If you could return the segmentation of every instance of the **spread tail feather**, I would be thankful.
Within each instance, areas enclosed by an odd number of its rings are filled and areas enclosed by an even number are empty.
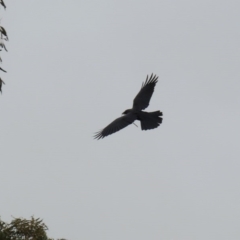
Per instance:
[[[141,112],[139,115],[139,119],[141,122],[141,129],[144,130],[148,130],[156,128],[162,123],[162,117],[160,116],[164,115],[161,113],[163,112],[157,111],[153,112]]]

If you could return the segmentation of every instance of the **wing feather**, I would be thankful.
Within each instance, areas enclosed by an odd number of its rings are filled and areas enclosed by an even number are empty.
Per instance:
[[[103,129],[96,133],[94,136],[95,139],[99,139],[103,138],[120,130],[126,127],[134,122],[137,118],[135,114],[130,113],[116,119],[111,123]]]
[[[149,105],[150,100],[154,91],[154,88],[155,86],[158,81],[158,77],[155,75],[151,74],[150,78],[148,78],[148,75],[145,82],[143,82],[141,89],[135,98],[134,97],[133,104],[133,109],[138,110],[142,110],[148,107]]]

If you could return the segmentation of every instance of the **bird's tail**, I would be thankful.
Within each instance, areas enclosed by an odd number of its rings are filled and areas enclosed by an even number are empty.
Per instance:
[[[144,130],[148,130],[156,128],[162,123],[162,117],[160,116],[163,116],[162,112],[158,111],[154,111],[156,112],[141,112],[139,118],[139,119],[141,122],[141,129]]]

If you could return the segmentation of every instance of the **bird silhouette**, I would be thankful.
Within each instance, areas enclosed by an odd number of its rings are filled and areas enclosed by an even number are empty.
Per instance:
[[[0,28],[0,30],[1,34],[5,36],[7,38],[5,40],[9,41],[8,40],[8,36],[6,31],[5,28],[4,29],[1,25]]]
[[[116,119],[111,123],[103,129],[96,133],[95,132],[94,139],[101,139],[122,129],[133,123],[135,120],[139,120],[141,123],[141,130],[148,130],[156,128],[162,123],[162,118],[163,114],[159,111],[151,112],[147,112],[141,111],[149,106],[150,100],[154,91],[155,86],[158,81],[158,77],[152,74],[149,79],[147,75],[146,82],[143,82],[142,86],[139,92],[133,101],[133,107],[124,111],[122,116]]]
[[[2,85],[5,84],[3,80],[0,78],[0,91],[2,94]]]
[[[2,49],[5,49],[5,51],[8,51],[4,43],[2,38],[0,38],[0,47],[1,47],[0,51],[2,51]]]

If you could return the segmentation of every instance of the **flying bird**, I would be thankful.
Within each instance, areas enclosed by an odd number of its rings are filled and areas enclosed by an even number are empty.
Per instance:
[[[3,41],[4,40],[0,38],[0,47],[1,47],[0,51],[2,51],[2,49],[5,49],[5,51],[8,51]]]
[[[103,129],[96,133],[95,132],[94,139],[101,139],[122,129],[133,123],[135,120],[139,120],[141,123],[141,130],[148,130],[156,128],[162,123],[162,117],[160,117],[164,115],[160,111],[150,112],[141,111],[149,106],[150,100],[154,91],[155,86],[158,81],[158,77],[152,74],[149,79],[147,75],[146,82],[143,82],[142,86],[139,92],[133,101],[133,107],[124,111],[122,116],[116,119],[111,123]]]
[[[7,38],[5,40],[9,41],[8,40],[8,36],[6,30],[1,26],[0,25],[0,30],[1,34],[2,34]]]
[[[4,7],[5,10],[6,8],[6,6],[3,0],[0,0],[0,4]]]
[[[2,94],[2,84],[6,84],[4,82],[0,77],[0,91]]]

